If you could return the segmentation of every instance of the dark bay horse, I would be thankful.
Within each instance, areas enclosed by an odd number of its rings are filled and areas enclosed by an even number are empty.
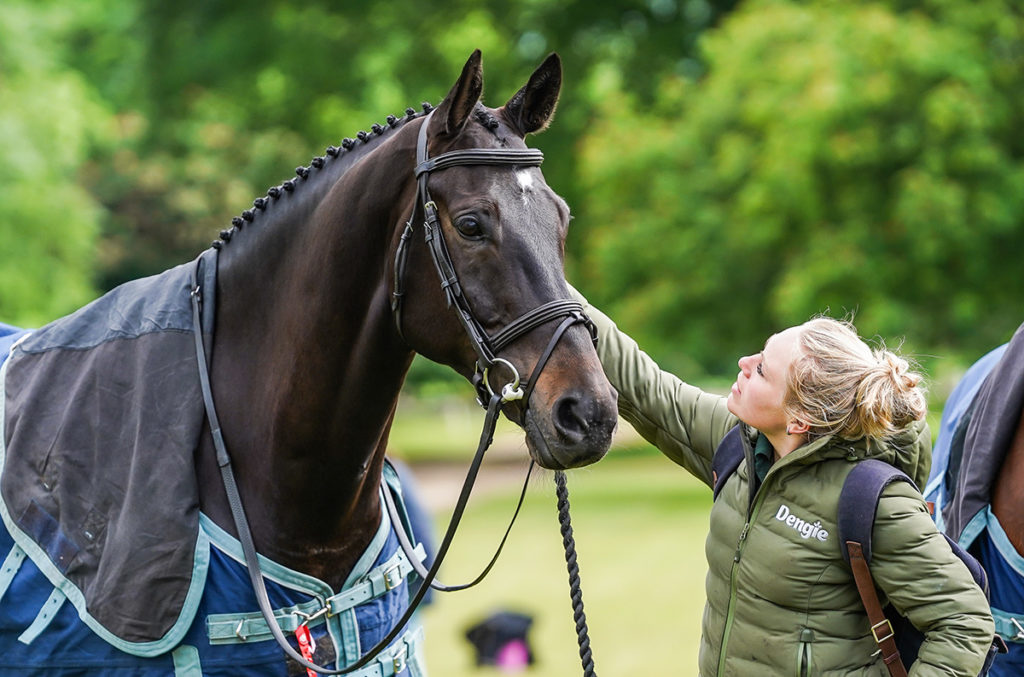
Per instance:
[[[398,392],[415,351],[472,378],[477,358],[446,301],[426,246],[410,247],[400,337],[390,308],[395,251],[414,202],[416,120],[391,132],[312,173],[294,193],[305,200],[271,205],[221,251],[212,379],[226,441],[246,457],[238,478],[243,497],[252,496],[254,537],[261,554],[338,584],[374,528],[382,458]],[[567,205],[545,184],[537,168],[453,167],[431,179],[431,191],[442,215],[448,251],[483,327],[493,333],[546,300],[568,297],[563,271],[564,242],[568,221]],[[615,399],[583,326],[566,334],[537,383],[528,409],[510,406],[508,413],[525,428],[528,448],[540,466],[557,470],[595,462],[607,451],[615,420]],[[523,147],[522,137],[545,127],[555,107],[560,81],[558,59],[549,60],[504,108],[491,112],[478,104],[483,78],[477,55],[430,120],[431,155],[463,148]],[[210,442],[204,437],[200,465],[202,508],[217,524],[230,525]],[[527,374],[547,343],[550,332],[534,331],[508,347],[503,356]]]
[[[43,663],[56,671],[62,664],[104,673],[104,665],[131,665],[141,674],[216,674],[218,647],[263,647],[269,665],[284,665],[283,654],[268,639],[251,597],[237,602],[211,582],[218,565],[240,578],[238,537],[214,439],[222,438],[233,462],[237,486],[281,628],[317,630],[315,657],[347,666],[391,628],[366,629],[357,614],[356,588],[388,607],[376,612],[391,621],[405,606],[404,564],[398,565],[381,496],[388,491],[384,454],[400,388],[415,352],[449,366],[475,383],[483,398],[504,384],[525,386],[525,398],[502,398],[502,412],[524,428],[529,455],[543,468],[561,470],[593,463],[607,453],[617,418],[615,393],[602,372],[587,324],[570,303],[563,268],[569,207],[544,181],[537,151],[528,151],[523,139],[551,122],[561,86],[561,61],[552,54],[504,106],[495,110],[480,104],[483,80],[480,53],[475,51],[441,105],[395,118],[328,151],[247,209],[195,265],[176,298],[195,297],[192,316],[185,306],[161,314],[139,311],[145,322],[161,325],[162,334],[105,332],[103,342],[183,344],[199,337],[188,361],[172,358],[165,344],[156,345],[162,371],[146,373],[147,387],[158,387],[179,361],[193,365],[204,344],[219,427],[189,397],[152,403],[138,419],[183,417],[182,410],[199,411],[195,466],[174,477],[166,465],[125,475],[123,483],[69,460],[56,470],[55,453],[6,471],[5,498],[19,472],[40,487],[24,511],[2,508],[12,543],[7,575],[0,571],[0,666],[28,667],[49,633],[66,633],[51,645],[88,644],[95,657],[107,653],[61,624],[79,614],[95,634],[123,653],[80,663],[62,655]],[[86,506],[72,524],[48,492],[75,484],[83,474],[160,504],[169,485],[196,483],[178,513],[200,520],[197,554],[184,564],[212,579],[207,585],[185,582],[179,606],[196,618],[191,624],[172,619],[156,630],[112,631],[91,600],[116,596],[115,627],[133,603],[145,607],[150,590],[106,590],[101,576],[75,587],[64,584],[116,528],[106,511],[77,492],[73,498]],[[28,336],[8,360],[6,463],[15,465],[18,442],[34,435],[11,383],[31,380],[25,363],[85,358],[87,339],[46,328]],[[393,652],[366,667],[365,675],[416,674],[410,655]],[[119,321],[138,307],[117,290],[95,303]],[[142,524],[146,536],[128,535],[126,541],[160,542],[160,524]],[[284,674],[237,653],[248,674]],[[31,594],[17,592],[30,567],[41,582]],[[34,607],[28,615],[2,615],[19,600]],[[156,288],[174,269],[131,288]],[[77,350],[51,349],[55,332]],[[144,358],[116,358],[126,373]],[[20,624],[21,644],[1,642]],[[100,404],[78,406],[100,410],[109,387],[101,382]],[[436,214],[435,228],[422,229],[427,212]],[[75,382],[106,378],[94,373]]]
[[[952,538],[971,551],[981,561],[989,576],[992,609],[997,631],[1008,644],[1009,653],[996,659],[991,672],[995,677],[1024,674],[1024,414],[1024,328],[1023,324],[1009,342],[988,353],[970,368],[947,400],[936,440],[931,477],[925,491],[926,498],[934,503],[937,524]]]

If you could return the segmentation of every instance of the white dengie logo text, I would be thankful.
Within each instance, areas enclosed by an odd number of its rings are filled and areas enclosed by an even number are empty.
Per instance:
[[[821,542],[825,542],[829,534],[827,530],[821,528],[821,522],[817,521],[813,523],[808,522],[794,515],[787,506],[782,504],[774,518],[782,522],[795,530],[805,539],[814,538]]]

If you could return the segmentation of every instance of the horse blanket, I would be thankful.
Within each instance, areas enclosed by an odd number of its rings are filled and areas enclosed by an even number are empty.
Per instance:
[[[972,366],[947,400],[936,441],[930,478],[925,490],[925,499],[934,502],[937,525],[964,548],[970,550],[983,564],[989,577],[992,610],[998,632],[1008,644],[1011,652],[996,659],[991,674],[996,677],[1024,674],[1024,557],[1017,553],[990,508],[991,493],[996,474],[1014,433],[1024,406],[1024,328],[1022,324],[1009,342],[991,351]]]
[[[285,674],[285,661],[259,614],[238,543],[200,513],[193,456],[206,420],[199,384],[191,296],[197,281],[202,293],[203,339],[212,336],[217,251],[210,249],[193,262],[118,287],[77,312],[31,333],[0,326],[0,360],[7,358],[0,368],[0,562],[0,674],[24,674],[36,668],[55,675],[103,665],[103,674],[166,675],[235,673],[244,665],[246,674]],[[384,636],[407,605],[410,564],[400,549],[385,513],[376,536],[341,591],[269,561],[262,562],[271,598],[285,630],[296,630],[303,616],[331,600],[331,608],[345,611],[309,624],[319,653],[344,667]],[[379,659],[355,675],[421,674],[416,630],[408,629]],[[396,474],[390,469],[384,487],[402,497]]]

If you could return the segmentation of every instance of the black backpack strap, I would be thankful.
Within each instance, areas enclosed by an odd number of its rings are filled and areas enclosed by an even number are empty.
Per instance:
[[[726,435],[719,444],[712,459],[713,498],[717,498],[726,481],[735,471],[744,458],[744,449],[742,441],[742,434],[741,425],[737,423]]]
[[[901,471],[886,463],[875,459],[869,459],[858,463],[848,475],[841,492],[838,507],[838,534],[843,556],[851,568],[857,589],[868,617],[872,634],[891,677],[906,677],[907,673],[897,646],[892,624],[882,608],[870,571],[872,531],[879,499],[885,487],[896,481],[905,481],[914,486],[913,481]]]
[[[905,481],[916,488],[916,484],[905,474],[887,463],[874,459],[859,462],[845,480],[840,497],[838,513],[838,531],[844,557],[849,564],[849,554],[846,544],[852,542],[860,544],[866,561],[870,565],[872,552],[871,537],[878,501],[886,486],[896,481]],[[989,586],[986,572],[978,560],[944,532],[944,537],[952,551],[967,567],[973,578],[988,598]]]
[[[904,480],[916,488],[915,483],[906,475],[891,465],[876,459],[860,461],[845,479],[838,506],[838,534],[844,559],[850,564],[857,587],[869,619],[873,636],[880,649],[887,668],[893,677],[903,677],[907,674],[896,642],[891,623],[882,610],[870,571],[872,530],[881,493],[890,483]],[[975,581],[989,598],[989,590],[986,572],[978,560],[960,546],[947,535],[943,534],[952,551],[967,567]],[[979,676],[987,675],[997,654],[1008,652],[1005,643],[997,633],[993,638],[984,666]],[[917,650],[911,645],[911,649],[915,655]]]
[[[857,463],[845,480],[840,496],[838,508],[838,535],[844,558],[849,564],[849,554],[844,544],[851,541],[860,544],[866,561],[870,564],[872,551],[871,542],[872,531],[879,499],[885,487],[896,481],[905,481],[916,487],[913,481],[904,473],[888,463],[875,459],[868,459]]]

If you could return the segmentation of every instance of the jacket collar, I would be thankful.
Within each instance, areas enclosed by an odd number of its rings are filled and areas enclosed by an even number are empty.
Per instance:
[[[851,462],[871,458],[882,460],[902,470],[921,488],[926,483],[931,459],[930,432],[925,421],[915,421],[890,441],[870,440],[866,438],[849,440],[836,435],[829,435],[815,439],[791,452],[777,462],[776,466],[794,464],[807,465],[825,460],[845,458]],[[759,431],[741,422],[740,424],[752,450]]]

